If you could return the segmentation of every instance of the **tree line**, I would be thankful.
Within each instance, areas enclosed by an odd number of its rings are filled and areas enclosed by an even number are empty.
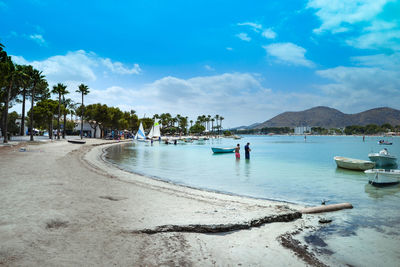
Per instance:
[[[364,135],[362,134],[371,135],[380,134],[390,132],[400,132],[400,125],[396,126],[393,126],[387,123],[380,126],[375,124],[371,124],[364,126],[355,125],[347,126],[343,129],[337,128],[333,128],[327,129],[323,127],[312,127],[311,132],[307,132],[310,134],[327,135],[331,134],[342,135]],[[259,129],[250,129],[230,130],[236,134],[294,134],[294,128],[288,127],[266,127]]]
[[[87,121],[96,134],[99,128],[101,132],[99,136],[104,137],[108,131],[125,129],[135,133],[141,121],[145,130],[149,131],[156,120],[161,123],[161,134],[181,134],[194,133],[199,134],[206,131],[210,133],[219,134],[222,129],[223,116],[202,115],[197,117],[196,121],[190,120],[186,117],[179,114],[174,117],[169,113],[156,114],[151,118],[139,118],[134,110],[125,112],[116,107],[111,107],[100,103],[84,106],[84,96],[90,93],[89,87],[84,84],[79,85],[76,91],[81,94],[81,103],[76,103],[66,96],[70,93],[66,85],[59,83],[50,89],[43,73],[30,65],[22,65],[14,64],[4,49],[4,45],[0,44],[0,127],[4,137],[8,133],[16,135],[24,135],[25,123],[29,124],[30,141],[34,140],[35,128],[47,129],[50,139],[53,135],[53,130],[57,128],[57,139],[64,138],[67,131],[72,132],[75,126],[73,116],[81,116],[79,129],[83,129],[83,122]],[[19,102],[21,106],[21,124],[17,126],[15,122],[19,117],[16,111],[9,113],[9,109]],[[29,118],[25,118],[27,101],[30,101],[30,109],[27,114]],[[66,120],[68,115],[72,115],[70,121]],[[51,99],[51,95],[56,96],[57,100]],[[3,142],[7,142],[9,138],[4,138]],[[83,130],[79,133],[83,138]]]

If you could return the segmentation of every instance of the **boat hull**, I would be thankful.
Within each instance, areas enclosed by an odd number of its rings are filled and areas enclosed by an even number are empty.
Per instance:
[[[382,166],[380,167],[388,166],[392,166],[396,165],[396,162],[397,158],[393,156],[388,155],[384,155],[377,153],[369,153],[368,156],[370,160],[376,163],[376,166]]]
[[[367,161],[363,160],[348,158],[336,156],[334,159],[337,165],[337,167],[346,169],[359,171],[363,171],[374,168],[375,167],[375,163],[371,161]]]
[[[233,153],[235,150],[235,148],[211,148],[214,154],[215,153]]]
[[[400,170],[393,170],[377,169],[374,169],[370,170],[366,170],[365,173],[368,177],[369,183],[373,185],[389,185],[398,184],[400,181]]]
[[[69,143],[80,144],[84,144],[87,142],[84,140],[68,140]]]

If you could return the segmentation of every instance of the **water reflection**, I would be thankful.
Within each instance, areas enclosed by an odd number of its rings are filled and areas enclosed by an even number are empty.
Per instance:
[[[376,199],[386,197],[384,196],[394,195],[400,192],[400,184],[382,187],[378,187],[368,184],[366,184],[365,187],[365,193],[367,193],[369,197]]]
[[[245,159],[245,170],[244,175],[248,178],[245,180],[249,180],[250,178],[250,173],[251,175],[250,168],[250,161],[249,159]]]

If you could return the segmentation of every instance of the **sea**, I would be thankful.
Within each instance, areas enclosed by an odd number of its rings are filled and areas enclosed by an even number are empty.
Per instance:
[[[326,256],[336,266],[400,266],[400,185],[377,187],[369,184],[367,176],[362,172],[346,170],[337,168],[333,156],[340,156],[368,160],[368,153],[377,152],[386,147],[390,153],[400,159],[400,137],[365,137],[364,142],[362,136],[290,136],[245,136],[239,140],[228,138],[214,139],[174,145],[157,142],[132,142],[110,147],[107,152],[107,159],[125,170],[132,172],[182,185],[230,194],[282,201],[312,206],[320,205],[323,200],[328,204],[350,202],[355,208],[324,214],[322,217],[333,221],[304,237],[304,241],[315,251]],[[211,147],[235,147],[239,143],[241,147],[241,160],[235,159],[234,153],[220,154],[213,154]],[[244,159],[244,146],[250,142],[251,156],[249,160]],[[392,142],[394,145],[378,145],[380,139]]]

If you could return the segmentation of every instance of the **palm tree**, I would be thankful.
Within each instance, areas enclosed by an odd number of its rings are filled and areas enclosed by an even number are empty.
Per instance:
[[[35,90],[37,85],[44,80],[45,76],[43,74],[42,76],[42,71],[39,71],[35,69],[32,69],[32,71],[30,74],[31,79],[33,84],[31,92],[31,107],[30,114],[31,112],[30,125],[30,141],[34,141],[33,134],[33,116],[34,112],[33,111],[35,94]]]
[[[191,128],[193,125],[193,120],[190,120]]]
[[[210,132],[209,122],[210,124],[211,119],[211,115],[208,115],[207,118],[207,123],[208,129]]]
[[[6,66],[7,71],[5,76],[7,81],[6,84],[7,84],[7,88],[5,104],[3,131],[4,129],[3,137],[4,135],[3,142],[4,143],[8,143],[8,135],[7,137],[8,129],[8,114],[9,104],[11,96],[11,90],[14,85],[15,81],[17,78],[17,72],[14,65],[11,60],[11,57],[7,57]]]
[[[220,129],[222,129],[222,122],[224,119],[224,117],[220,116],[219,120],[220,118]]]
[[[67,86],[61,83],[57,83],[59,84],[53,86],[52,94],[58,94],[58,108],[57,127],[57,138],[59,141],[60,137],[60,125],[61,107],[61,97],[65,98],[64,97],[64,95],[70,93],[66,90]],[[65,135],[62,136],[65,138]],[[64,130],[65,132],[65,129]]]
[[[68,113],[71,112],[71,115],[72,113],[73,112],[71,108],[73,108],[74,103],[73,103],[72,99],[68,98],[69,99],[65,99],[64,94],[63,96],[62,103],[64,107],[63,112],[64,117],[63,122],[63,131],[62,135],[63,139],[65,139],[66,125],[67,118],[66,118]],[[71,122],[72,120],[72,115],[71,116]]]
[[[28,65],[17,65],[17,70],[21,71],[23,74],[20,81],[20,87],[22,88],[20,92],[22,97],[22,105],[21,120],[20,135],[23,136],[25,135],[25,130],[24,132],[25,126],[25,110],[26,98],[28,91],[28,89],[31,85],[31,78],[29,75],[32,69],[32,66]]]
[[[214,126],[213,126],[215,119],[213,118],[211,119],[212,127],[211,126],[212,133],[214,130]]]
[[[84,95],[87,95],[89,93],[89,89],[87,85],[82,84],[78,87],[79,89],[75,91],[81,93],[82,97],[82,101],[81,105],[82,109],[81,114],[81,125],[80,134],[82,140],[83,138],[83,123],[84,105]]]
[[[219,129],[218,124],[220,115],[219,117],[218,113],[216,116],[215,114],[216,125],[217,131],[218,129],[218,135],[219,133]]]

